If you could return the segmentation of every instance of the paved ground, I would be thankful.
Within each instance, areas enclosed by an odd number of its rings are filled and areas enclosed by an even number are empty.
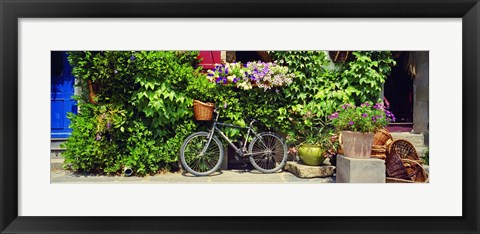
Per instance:
[[[78,174],[69,171],[61,170],[53,170],[51,173],[51,183],[79,183],[83,184],[102,183],[144,183],[148,184],[163,183],[271,183],[275,184],[282,183],[335,183],[335,177],[323,178],[301,179],[288,172],[282,172],[270,174],[264,174],[254,170],[245,172],[242,170],[226,170],[204,177],[196,177],[189,174],[175,173],[168,173],[151,176],[142,177],[108,176],[86,175]]]

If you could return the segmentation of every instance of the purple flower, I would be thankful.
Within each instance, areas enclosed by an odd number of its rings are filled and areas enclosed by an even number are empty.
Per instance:
[[[98,133],[96,135],[96,141],[100,141],[101,139],[101,135],[102,134]]]
[[[366,102],[360,105],[362,107],[369,107],[370,105],[370,103]]]
[[[132,61],[134,61],[136,57],[133,55],[130,57],[131,62]]]
[[[391,112],[387,110],[385,110],[385,112],[386,116],[390,118],[394,123],[396,119],[395,118],[392,112]]]
[[[338,112],[333,113],[331,116],[330,114],[330,119],[334,119],[338,118]]]
[[[225,73],[226,74],[230,73],[228,72],[228,68],[226,68]]]
[[[349,125],[353,125],[354,123],[355,122],[351,121],[350,120]]]
[[[277,89],[274,91],[278,94],[280,91],[281,90]]]
[[[210,73],[206,76],[213,76],[215,75]]]
[[[377,103],[372,107],[378,110],[384,110],[384,108],[382,104],[381,103]]]
[[[110,130],[111,128],[111,122],[109,121],[107,121],[107,129]]]
[[[365,113],[363,113],[362,116],[363,117],[365,118],[369,116]]]

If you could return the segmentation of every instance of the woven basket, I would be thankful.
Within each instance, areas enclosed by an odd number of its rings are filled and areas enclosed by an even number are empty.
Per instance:
[[[393,139],[390,133],[386,128],[383,128],[375,132],[373,143],[375,145],[386,145],[389,141],[392,142],[393,140]]]
[[[425,170],[422,165],[415,161],[406,159],[402,159],[403,164],[405,167],[408,174],[412,174],[410,179],[404,179],[388,177],[386,179],[386,183],[427,183],[429,182],[429,178],[428,174]]]
[[[386,177],[386,183],[414,183],[414,181],[410,180],[400,179],[396,178]]]
[[[387,177],[390,177],[400,179],[411,180],[411,176],[407,173],[407,170],[403,163],[403,162],[399,155],[394,151],[390,151],[387,156],[386,159],[385,163],[386,167],[386,173]]]
[[[388,152],[390,152],[394,150],[402,159],[406,159],[413,160],[419,162],[420,162],[420,160],[416,151],[414,147],[409,141],[401,139],[400,139],[393,141],[388,147]]]
[[[383,145],[373,145],[372,148],[371,154],[371,158],[375,158],[385,160],[386,158],[386,147]]]
[[[348,60],[351,53],[350,51],[329,51],[329,56],[332,61],[336,63],[340,62],[344,62]]]
[[[422,164],[418,163],[417,161],[406,159],[402,159],[403,163],[407,170],[407,173],[412,174],[412,178],[411,176],[412,181],[419,183],[425,183],[429,181],[429,177],[428,174],[423,167]]]
[[[215,107],[214,103],[206,103],[196,100],[194,100],[193,107],[194,113],[194,117],[196,120],[203,121],[208,121],[213,119],[213,115],[214,107]]]

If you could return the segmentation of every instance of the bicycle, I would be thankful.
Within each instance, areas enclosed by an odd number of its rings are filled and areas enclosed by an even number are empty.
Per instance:
[[[247,127],[220,122],[218,120],[221,111],[215,108],[214,112],[216,116],[211,129],[209,132],[197,132],[192,134],[186,138],[181,147],[180,154],[181,163],[184,169],[194,175],[199,176],[207,176],[218,170],[224,158],[224,149],[222,143],[215,134],[216,131],[234,150],[236,154],[242,158],[248,157],[254,168],[263,173],[271,173],[276,172],[283,167],[287,159],[287,147],[282,137],[272,132],[266,132],[256,133],[253,128],[253,124],[257,122],[254,118]],[[230,127],[247,130],[247,134],[244,137],[243,145],[239,148],[216,126]],[[251,132],[253,137],[250,143],[247,151],[247,142]]]

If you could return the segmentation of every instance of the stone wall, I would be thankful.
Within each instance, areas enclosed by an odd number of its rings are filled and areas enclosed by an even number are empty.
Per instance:
[[[416,64],[416,76],[414,80],[413,86],[414,98],[413,117],[414,127],[414,133],[428,133],[429,113],[429,51],[418,51],[414,53]]]

